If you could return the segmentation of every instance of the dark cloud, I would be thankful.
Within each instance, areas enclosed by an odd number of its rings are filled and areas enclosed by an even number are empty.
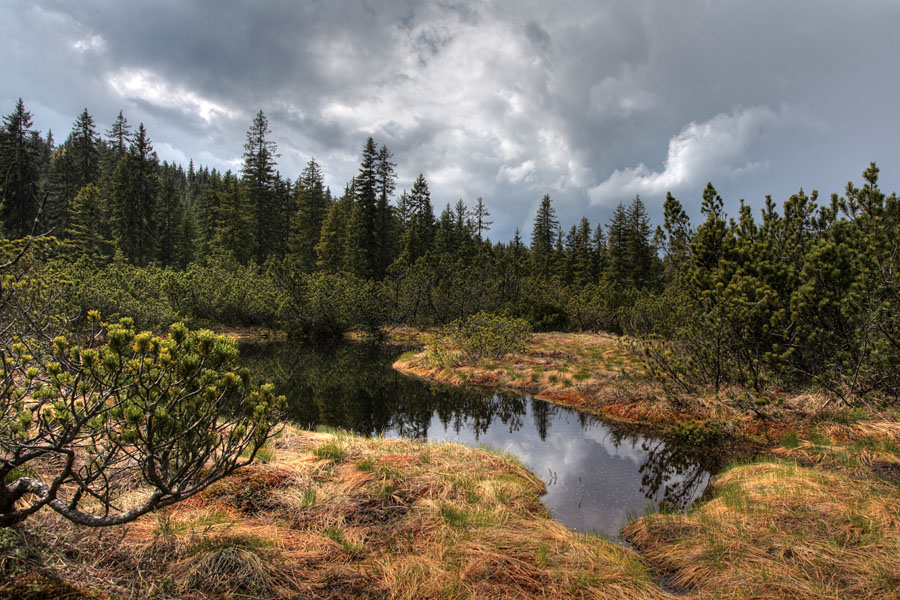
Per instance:
[[[614,204],[640,193],[655,214],[668,189],[695,211],[705,181],[712,179],[733,208],[741,196],[758,205],[766,192],[782,198],[801,187],[837,192],[873,159],[881,163],[885,188],[895,189],[900,160],[894,148],[900,118],[894,106],[900,84],[894,76],[900,7],[894,0],[863,0],[853,5],[819,0],[739,2],[735,0],[517,2],[375,2],[361,0],[249,2],[80,2],[11,0],[0,5],[0,110],[7,113],[20,95],[35,114],[36,125],[62,139],[85,106],[105,128],[122,108],[131,122],[144,121],[162,159],[190,157],[223,169],[237,167],[247,126],[260,107],[268,114],[285,176],[295,177],[312,155],[321,163],[334,190],[356,173],[362,144],[369,134],[393,150],[404,187],[421,171],[429,179],[436,205],[483,196],[494,214],[494,239],[508,239],[516,226],[528,234],[534,209],[543,193],[550,193],[565,225],[582,215],[605,222]]]

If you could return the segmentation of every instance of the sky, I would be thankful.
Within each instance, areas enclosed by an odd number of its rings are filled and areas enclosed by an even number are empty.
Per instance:
[[[565,229],[584,216],[606,224],[615,206],[639,195],[658,224],[667,191],[674,193],[697,224],[702,189],[711,180],[735,215],[740,198],[761,209],[766,193],[781,202],[800,189],[840,194],[874,160],[881,169],[881,187],[889,192],[900,189],[900,76],[900,3],[896,0],[640,0],[516,1],[189,0],[2,0],[0,10],[0,114],[10,114],[21,96],[38,129],[63,141],[84,107],[105,131],[121,109],[131,124],[144,123],[160,160],[238,170],[247,129],[258,109],[268,117],[281,174],[294,180],[312,156],[321,165],[332,191],[339,192],[356,173],[367,136],[388,147],[397,163],[398,191],[409,188],[419,172],[426,176],[437,211],[460,198],[471,206],[480,195],[493,215],[492,240],[509,240],[518,227],[527,241],[541,196],[549,194]]]

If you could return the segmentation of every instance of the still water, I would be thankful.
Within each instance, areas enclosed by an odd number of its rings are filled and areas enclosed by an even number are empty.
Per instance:
[[[365,434],[489,445],[514,454],[547,484],[544,501],[556,519],[578,532],[600,532],[615,539],[628,519],[653,503],[687,507],[703,492],[716,465],[716,453],[707,448],[683,449],[630,429],[604,422],[591,416],[522,395],[434,384],[395,372],[390,366],[403,350],[394,346],[348,342],[317,346],[286,341],[241,345],[242,362],[288,397],[289,419],[303,426],[329,425]]]

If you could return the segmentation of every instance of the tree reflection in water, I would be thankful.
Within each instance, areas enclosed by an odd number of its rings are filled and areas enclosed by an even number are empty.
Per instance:
[[[631,428],[606,423],[592,416],[513,393],[497,393],[466,387],[434,384],[395,372],[390,366],[404,348],[369,343],[301,344],[294,341],[242,345],[243,364],[273,383],[289,400],[289,418],[302,426],[328,425],[364,434],[491,444],[514,452],[548,484],[547,503],[559,520],[579,530],[597,529],[616,536],[628,511],[640,511],[648,500],[684,509],[703,492],[711,471],[716,471],[716,453],[707,448],[684,448],[639,433]]]

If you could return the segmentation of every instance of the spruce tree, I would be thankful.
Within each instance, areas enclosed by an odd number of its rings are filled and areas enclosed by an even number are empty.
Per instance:
[[[101,264],[107,260],[110,250],[110,241],[105,237],[102,224],[105,219],[105,206],[98,187],[93,183],[89,183],[74,197],[71,207],[69,222],[69,228],[66,233],[67,245],[77,255],[86,257],[96,264]]]
[[[36,224],[39,208],[38,189],[39,162],[32,141],[32,114],[25,110],[24,101],[20,97],[13,112],[3,118],[3,134],[0,138],[0,222],[4,225],[7,235],[13,238],[26,236],[31,234]]]
[[[657,246],[665,252],[664,265],[664,273],[666,281],[670,282],[674,280],[683,267],[689,257],[690,245],[693,233],[691,228],[689,219],[681,204],[672,194],[668,192],[664,207],[664,222],[663,229],[658,229],[655,237]]]
[[[110,180],[119,162],[127,153],[133,138],[131,128],[121,110],[111,126],[105,133],[106,139],[101,148],[101,180],[104,185]]]
[[[177,249],[182,243],[180,239],[182,232],[182,221],[184,216],[183,203],[183,180],[177,176],[177,171],[174,165],[163,164],[160,177],[155,219],[157,227],[158,253],[158,258],[163,267],[175,263]]]
[[[247,133],[244,148],[242,172],[247,194],[253,207],[252,217],[255,225],[254,240],[256,247],[256,259],[259,264],[263,263],[267,257],[277,252],[278,241],[272,236],[272,231],[277,229],[276,222],[279,217],[275,189],[276,176],[275,169],[275,160],[278,156],[276,142],[269,140],[270,131],[267,119],[261,109],[255,117]]]
[[[626,212],[627,226],[627,263],[631,285],[637,288],[652,287],[655,283],[657,258],[655,248],[651,241],[651,234],[650,221],[644,205],[639,196],[635,197]]]
[[[394,233],[394,216],[390,202],[396,186],[397,175],[395,171],[396,164],[391,161],[392,155],[386,146],[382,145],[377,157],[376,170],[376,193],[377,197],[376,216],[376,222],[378,245],[378,252],[376,278],[382,278],[393,261],[397,251]]]
[[[156,216],[156,206],[158,179],[157,171],[158,167],[157,158],[142,122],[127,154],[119,162],[113,175],[112,186],[113,233],[116,248],[129,262],[141,266],[147,265],[156,258],[157,239]]]
[[[591,236],[592,232],[590,224],[587,218],[583,217],[580,222],[577,229],[574,234],[572,270],[573,281],[577,286],[582,287],[594,281],[594,253],[592,247]]]
[[[348,235],[348,222],[354,202],[353,200],[354,194],[352,183],[345,188],[344,195],[337,201],[331,204],[322,226],[319,241],[315,248],[318,268],[330,273],[337,273],[343,269]]]
[[[377,276],[379,270],[380,244],[378,233],[378,151],[373,138],[368,137],[363,152],[359,172],[354,181],[355,203],[358,207],[358,211],[352,210],[349,216],[349,227],[346,252],[348,256],[357,257],[349,261],[347,265],[351,272],[361,277],[370,277]]]
[[[76,186],[80,189],[87,185],[98,181],[100,174],[100,138],[96,131],[95,124],[92,117],[85,108],[74,124],[70,139],[70,151],[73,155],[77,176]]]
[[[550,195],[545,195],[542,199],[534,220],[532,236],[531,250],[532,268],[539,276],[548,279],[552,272],[554,257],[554,244],[557,240],[559,229],[559,223],[556,219],[556,215],[551,203]]]
[[[80,180],[75,155],[72,151],[72,137],[71,133],[64,143],[53,151],[51,158],[51,164],[46,186],[47,198],[47,204],[42,221],[55,232],[62,237],[67,236],[68,221],[72,201],[81,188],[78,184]]]
[[[608,226],[606,258],[606,271],[609,278],[619,285],[626,286],[630,284],[630,274],[628,234],[628,218],[625,208],[622,203],[618,203]]]
[[[322,226],[329,209],[329,201],[326,193],[322,171],[315,159],[311,159],[299,177],[294,189],[295,199],[297,208],[293,216],[293,224],[290,250],[300,268],[305,271],[310,272],[315,269],[317,259],[315,249],[321,238]]]
[[[494,222],[487,220],[490,215],[484,203],[483,199],[479,196],[476,201],[476,205],[473,212],[473,216],[475,224],[475,230],[478,240],[482,241],[484,232],[488,231],[493,223]]]
[[[213,238],[210,244],[210,252],[214,255],[230,256],[242,264],[247,264],[258,257],[257,242],[257,224],[254,218],[255,203],[249,196],[246,188],[236,176],[229,171],[225,174],[216,190],[216,222]]]
[[[407,196],[410,216],[403,242],[403,257],[406,262],[411,265],[419,258],[425,255],[433,244],[435,233],[435,219],[430,199],[430,192],[423,174],[419,174]]]

